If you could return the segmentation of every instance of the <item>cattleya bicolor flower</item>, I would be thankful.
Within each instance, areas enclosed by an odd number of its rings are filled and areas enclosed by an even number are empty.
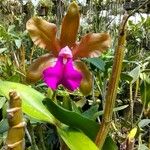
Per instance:
[[[80,17],[78,6],[75,2],[72,2],[69,7],[67,12],[63,19],[61,29],[60,38],[57,38],[56,35],[57,29],[55,24],[47,22],[47,21],[37,17],[32,18],[27,22],[26,26],[29,33],[35,45],[36,45],[50,52],[49,54],[44,55],[40,57],[32,63],[27,72],[27,79],[32,82],[35,82],[43,77],[44,82],[52,89],[55,90],[61,84],[69,90],[73,91],[78,88],[79,88],[82,93],[86,95],[91,91],[92,87],[92,76],[86,65],[79,58],[88,57],[97,57],[105,50],[109,47],[110,43],[110,37],[108,33],[89,33],[81,38],[80,42],[76,42],[76,38],[78,30],[79,25]]]

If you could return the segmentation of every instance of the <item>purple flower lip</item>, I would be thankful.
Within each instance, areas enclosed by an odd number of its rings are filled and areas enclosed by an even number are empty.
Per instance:
[[[73,63],[72,57],[72,53],[68,46],[64,47],[66,48],[62,48],[58,56],[56,64],[55,63],[54,67],[50,67],[46,68],[43,72],[43,79],[44,81],[47,85],[49,87],[53,90],[56,90],[60,84],[61,84],[68,89],[68,90],[73,91],[79,87],[82,79],[82,75],[81,72],[80,72],[74,68]],[[65,64],[64,62],[65,59]]]

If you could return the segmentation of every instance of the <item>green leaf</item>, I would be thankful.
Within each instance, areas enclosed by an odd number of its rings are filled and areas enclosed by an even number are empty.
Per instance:
[[[18,49],[21,47],[22,41],[21,39],[15,39],[15,44]]]
[[[6,48],[0,48],[0,53],[2,53],[8,49]]]
[[[130,105],[122,105],[124,106],[120,106],[113,109],[113,112],[119,111],[124,109],[128,107]],[[101,115],[103,115],[104,111],[100,111],[96,113],[95,112],[95,117],[97,117]]]
[[[47,107],[52,114],[60,121],[65,124],[71,127],[77,128],[81,130],[89,137],[93,140],[94,140],[99,129],[99,124],[94,121],[87,118],[78,113],[67,110],[56,104],[51,100],[47,98],[43,102]]]
[[[80,131],[76,129],[71,128],[67,128],[68,127],[61,129],[62,128],[57,128],[57,130],[59,134],[64,141],[71,150],[98,150],[98,149],[94,143],[85,135]]]
[[[7,131],[8,131],[9,126],[8,123],[7,119],[2,119],[0,122],[0,134],[2,134]]]
[[[118,150],[118,147],[117,146],[111,137],[107,137],[103,146],[102,150]]]
[[[148,81],[143,81],[140,87],[141,98],[144,105],[147,107],[150,102],[150,83],[146,82]]]
[[[143,144],[140,144],[138,148],[138,150],[149,150],[149,148]]]
[[[97,68],[101,70],[102,71],[106,70],[105,69],[105,62],[99,58],[89,58],[85,60],[93,65]]]
[[[130,74],[125,73],[121,73],[121,80],[125,80],[129,82],[131,82],[133,80],[132,76],[128,75]]]
[[[45,107],[42,102],[42,100],[46,97],[39,92],[28,86],[22,84],[11,82],[5,81],[1,81],[0,79],[0,95],[7,97],[9,100],[9,96],[8,95],[10,90],[14,90],[18,92],[22,100],[22,104],[23,112],[32,117],[38,120],[45,121],[54,124],[54,118]]]
[[[142,119],[138,124],[139,127],[142,128],[148,125],[149,123],[150,125],[150,119]]]
[[[134,79],[130,82],[133,83],[139,78],[140,74],[140,66],[135,67],[130,73],[129,71],[129,76],[130,76]]]
[[[98,111],[98,109],[99,105],[97,103],[96,105],[92,105],[89,109],[82,113],[82,115],[90,119],[95,120],[96,119],[95,115]]]
[[[0,110],[2,108],[6,101],[6,98],[4,97],[0,97]]]

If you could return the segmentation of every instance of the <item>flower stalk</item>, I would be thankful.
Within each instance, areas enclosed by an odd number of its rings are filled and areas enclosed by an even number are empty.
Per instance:
[[[7,150],[24,150],[25,146],[24,148],[25,143],[24,145],[25,125],[26,124],[23,120],[23,115],[22,111],[21,106],[22,103],[20,98],[18,94],[18,93],[14,92],[16,91],[11,91],[9,94],[10,99],[9,104],[9,109],[7,109],[8,117],[9,128],[7,136],[6,143]]]

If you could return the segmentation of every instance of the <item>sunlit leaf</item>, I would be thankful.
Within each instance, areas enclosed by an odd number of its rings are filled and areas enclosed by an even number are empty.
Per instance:
[[[128,135],[128,140],[130,141],[134,139],[136,134],[137,134],[137,127],[135,127],[132,129],[131,130]]]
[[[76,129],[70,128],[66,128],[60,129],[62,128],[57,128],[57,130],[62,139],[64,140],[68,147],[72,150],[98,150],[98,149],[94,143],[84,134],[80,131]]]
[[[135,67],[130,73],[129,71],[129,75],[133,78],[131,82],[133,83],[139,78],[140,74],[140,66]]]
[[[149,148],[145,145],[144,144],[140,144],[138,148],[138,150],[149,150]]]
[[[150,124],[150,119],[142,119],[138,124],[139,127],[142,128]]]
[[[21,39],[17,39],[16,38],[15,43],[18,49],[21,47],[22,41]]]
[[[2,53],[8,49],[6,48],[0,48],[0,53]]]
[[[8,95],[11,90],[16,90],[19,94],[22,100],[22,104],[23,112],[32,117],[38,120],[49,122],[54,124],[54,119],[52,115],[50,113],[45,107],[42,102],[42,100],[46,97],[39,92],[28,86],[22,84],[5,81],[1,81],[0,79],[0,95],[7,97],[9,100],[9,96]]]

